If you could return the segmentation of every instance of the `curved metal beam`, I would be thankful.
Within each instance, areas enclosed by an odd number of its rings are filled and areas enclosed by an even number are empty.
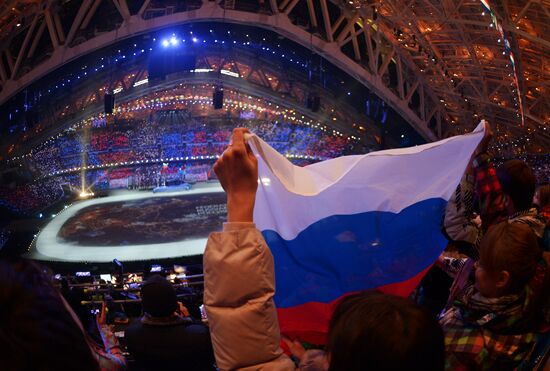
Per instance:
[[[309,32],[293,24],[285,13],[278,13],[270,15],[233,10],[225,10],[218,6],[216,2],[205,1],[202,7],[196,10],[172,14],[145,20],[139,15],[133,15],[126,19],[118,29],[100,35],[73,47],[63,46],[57,47],[49,59],[16,80],[11,79],[4,82],[3,88],[0,94],[0,104],[31,83],[67,63],[94,51],[128,38],[156,30],[176,25],[195,22],[227,22],[259,27],[271,30],[307,48],[311,47],[326,59],[352,76],[383,99],[397,112],[405,119],[427,140],[435,140],[436,136],[427,126],[430,117],[421,112],[420,118],[408,105],[408,101],[401,97],[384,84],[381,75],[371,72],[344,54],[337,42],[328,42],[315,35],[312,38]],[[428,95],[434,95],[427,86],[423,85],[418,89],[425,89]],[[436,111],[440,111],[439,105],[434,102]],[[350,20],[351,27],[355,30],[354,24]],[[425,111],[423,106],[420,111]]]

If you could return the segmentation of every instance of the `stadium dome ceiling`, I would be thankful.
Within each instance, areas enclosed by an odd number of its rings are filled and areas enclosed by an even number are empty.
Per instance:
[[[336,66],[346,71],[383,99],[424,137],[431,140],[471,130],[480,118],[487,118],[497,129],[497,147],[513,144],[535,153],[550,149],[550,40],[550,2],[546,0],[465,0],[461,1],[399,0],[370,1],[358,0],[335,1],[325,0],[257,0],[191,1],[63,0],[13,0],[0,3],[0,103],[4,102],[26,86],[70,61],[117,41],[154,30],[185,23],[212,21],[245,24],[269,29],[314,50]]]

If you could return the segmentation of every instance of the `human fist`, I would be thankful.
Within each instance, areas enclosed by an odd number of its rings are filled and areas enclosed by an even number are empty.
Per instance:
[[[235,128],[233,132],[231,143],[214,165],[213,169],[227,195],[228,222],[252,222],[253,211],[257,187],[258,171],[257,159],[246,142],[244,137],[245,133],[250,133],[246,128]]]
[[[484,132],[485,130],[484,136],[477,148],[475,152],[475,156],[476,156],[482,153],[486,153],[488,149],[488,147],[494,135],[493,131],[490,125],[487,121],[483,120],[484,128]]]

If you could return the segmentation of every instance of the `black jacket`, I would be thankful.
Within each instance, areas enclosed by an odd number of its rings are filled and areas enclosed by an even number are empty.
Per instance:
[[[125,332],[125,340],[129,353],[136,360],[134,369],[141,370],[190,370],[194,371],[213,370],[214,356],[208,328],[201,324],[192,323],[152,324],[146,324],[139,321],[129,326]]]

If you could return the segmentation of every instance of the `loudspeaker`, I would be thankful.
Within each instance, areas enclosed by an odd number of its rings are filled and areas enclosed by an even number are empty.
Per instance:
[[[314,112],[318,112],[320,108],[320,96],[316,95],[309,95],[306,102],[307,108],[312,110]]]
[[[104,96],[104,108],[105,114],[112,114],[113,112],[115,100],[115,98],[113,94],[106,93]]]
[[[224,100],[223,90],[219,89],[216,89],[213,94],[213,103],[214,109],[222,109],[223,105],[223,98]]]

